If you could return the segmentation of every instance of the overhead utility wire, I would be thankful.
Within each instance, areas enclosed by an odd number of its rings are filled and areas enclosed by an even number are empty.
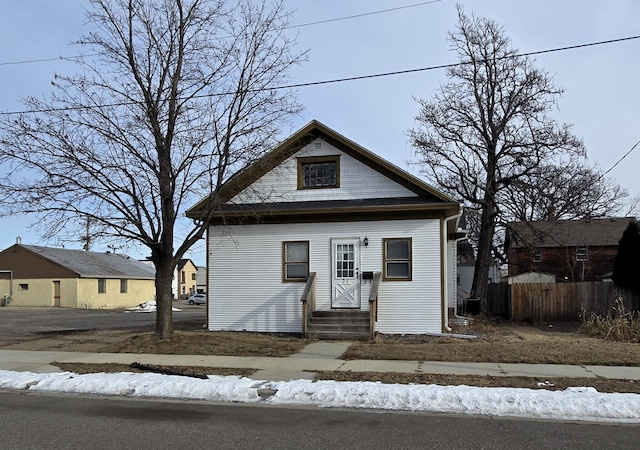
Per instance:
[[[640,145],[640,141],[638,141],[633,147],[620,158],[606,171],[598,178],[601,179],[604,177],[616,167],[623,160],[630,154],[631,154],[638,145]]]
[[[276,90],[297,88],[352,81],[384,77],[397,75],[455,67],[466,64],[471,64],[471,62],[460,62],[413,69],[350,77],[319,81],[285,85],[268,88],[252,89],[247,90],[244,92],[258,92],[268,90]],[[517,54],[503,58],[512,58],[537,55],[542,54],[576,49],[620,42],[629,40],[640,39],[640,35],[590,43],[556,48]],[[60,111],[92,109],[103,107],[125,106],[133,104],[136,102],[117,102],[109,104],[85,106],[75,106],[7,112],[0,112],[2,116],[10,115]],[[224,92],[226,93],[208,94],[204,94],[193,97],[195,98],[204,98],[217,96],[230,95],[235,92]]]
[[[305,23],[283,27],[283,29],[288,29],[299,28],[316,25],[351,19],[401,10],[440,2],[444,0],[432,0],[424,2],[375,11],[340,17]],[[28,60],[4,62],[0,62],[0,66],[26,64],[44,62],[63,60],[73,60],[79,56],[60,56],[58,57],[48,58]],[[86,57],[98,56],[99,52],[92,54],[82,55]]]

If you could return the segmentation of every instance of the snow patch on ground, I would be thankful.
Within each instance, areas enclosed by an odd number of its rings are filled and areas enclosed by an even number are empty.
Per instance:
[[[146,313],[157,312],[156,300],[146,302],[142,303],[135,307],[125,309],[125,313],[132,312],[141,312]],[[181,311],[181,310],[172,306],[172,311]]]
[[[561,391],[460,386],[386,384],[374,382],[349,382],[297,380],[285,382],[270,382],[235,376],[210,376],[205,380],[189,377],[148,373],[104,373],[80,375],[71,372],[41,374],[0,370],[0,389],[87,394],[242,402],[265,402],[275,404],[300,404],[324,407],[337,407],[438,412],[566,420],[640,423],[640,395],[624,393],[600,393],[589,387],[574,387]],[[275,391],[274,395],[264,397],[258,396],[258,389],[269,389]]]

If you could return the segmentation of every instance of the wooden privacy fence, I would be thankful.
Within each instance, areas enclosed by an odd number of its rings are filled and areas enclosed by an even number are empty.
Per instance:
[[[495,295],[488,297],[487,306],[492,306],[492,311],[488,311],[489,314],[496,313],[507,316],[512,320],[531,321],[535,323],[558,321],[571,321],[578,320],[580,314],[584,311],[604,316],[616,306],[616,299],[622,298],[625,308],[635,312],[640,311],[639,296],[627,290],[616,288],[613,283],[597,282],[583,282],[579,283],[517,283],[510,285],[508,289],[488,290],[489,294],[495,291]]]

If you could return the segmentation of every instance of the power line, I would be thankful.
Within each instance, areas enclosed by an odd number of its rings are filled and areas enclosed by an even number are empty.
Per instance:
[[[640,141],[638,141],[633,147],[620,158],[606,171],[598,178],[601,179],[614,169],[616,166],[630,154],[631,154],[638,145],[640,145]]]
[[[386,13],[404,9],[412,8],[440,2],[444,0],[432,0],[423,2],[391,8],[346,16],[305,23],[283,27],[283,29],[290,29],[299,28],[322,24],[368,16],[373,15]],[[73,60],[79,56],[60,56],[56,57],[37,59],[16,61],[4,62],[0,62],[0,66],[26,64],[45,62],[64,60]],[[99,52],[92,54],[82,55],[86,57],[99,56]]]
[[[268,88],[254,89],[250,89],[245,92],[258,92],[266,90],[273,90],[290,89],[353,81],[392,76],[427,71],[450,68],[466,64],[470,64],[470,62],[453,63],[412,69],[357,76],[326,80],[285,85]],[[615,43],[632,40],[640,39],[640,35],[627,37],[570,46],[567,46],[512,55],[504,58],[511,58],[531,56],[543,54],[577,49]],[[61,111],[76,110],[83,110],[108,107],[123,106],[135,104],[135,102],[116,102],[116,103],[97,105],[75,106],[7,112],[0,112],[1,116]],[[203,94],[193,98],[203,98],[233,94],[233,92],[224,92],[226,93],[208,94]]]
[[[405,9],[436,3],[443,1],[444,0],[432,0],[419,3],[397,7],[381,10],[347,16],[336,18],[317,21],[284,27],[284,29],[297,28],[339,21],[362,17],[367,16],[384,13]]]

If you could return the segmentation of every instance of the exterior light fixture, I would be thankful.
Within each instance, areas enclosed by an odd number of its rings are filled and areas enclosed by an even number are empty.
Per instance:
[[[369,241],[367,237],[365,237],[363,241],[365,247],[368,247]]]

